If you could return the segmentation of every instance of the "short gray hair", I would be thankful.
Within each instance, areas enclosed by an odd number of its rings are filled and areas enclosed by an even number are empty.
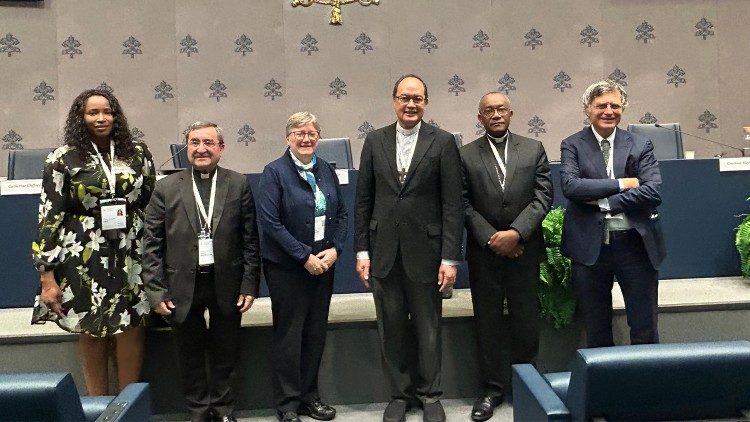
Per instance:
[[[497,91],[490,91],[483,95],[480,99],[478,104],[478,108],[480,113],[482,112],[482,100],[489,95],[498,94],[502,95],[506,100],[508,107],[508,108],[512,109],[510,98],[505,93]]]
[[[597,97],[609,92],[619,92],[621,96],[623,110],[628,106],[628,95],[621,85],[611,80],[607,79],[608,80],[602,80],[592,84],[587,88],[582,96],[582,105],[585,110],[593,101]]]
[[[293,114],[288,118],[286,126],[286,135],[290,135],[288,134],[291,133],[291,129],[303,126],[311,122],[318,132],[320,132],[320,125],[318,124],[317,117],[311,113],[304,111],[302,112],[297,112]]]
[[[185,141],[188,142],[189,140],[189,135],[192,131],[205,128],[211,127],[215,129],[217,134],[218,139],[220,144],[224,144],[223,135],[223,130],[215,123],[207,121],[197,121],[189,125],[185,133]]]

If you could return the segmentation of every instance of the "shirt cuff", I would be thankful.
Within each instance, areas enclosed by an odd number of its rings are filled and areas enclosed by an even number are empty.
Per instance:
[[[370,259],[368,251],[358,251],[356,254],[356,259],[359,260],[368,260]]]
[[[448,265],[453,266],[457,266],[461,263],[459,261],[444,259],[441,260],[441,265]]]
[[[611,209],[610,205],[608,201],[608,198],[602,198],[597,201],[600,209],[600,211],[607,212],[609,212]]]
[[[620,192],[621,192],[625,190],[624,186],[624,182],[623,179],[617,179]]]

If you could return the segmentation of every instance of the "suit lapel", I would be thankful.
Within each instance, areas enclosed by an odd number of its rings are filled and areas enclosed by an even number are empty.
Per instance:
[[[409,170],[407,174],[406,179],[401,189],[403,191],[413,177],[419,165],[430,146],[434,140],[434,128],[431,126],[422,122],[416,143],[413,156],[409,166]]]
[[[224,204],[225,204],[229,186],[228,180],[228,172],[217,166],[217,184],[215,198],[214,209],[212,217],[211,228],[212,233],[215,233],[224,209]]]
[[[608,178],[601,148],[595,136],[591,127],[587,127],[582,130],[581,138],[583,147],[587,151],[583,156],[589,163],[590,167],[596,170],[595,176],[599,178]]]
[[[627,162],[627,158],[633,146],[633,143],[629,133],[619,129],[616,132],[614,143],[613,161],[613,170],[616,177],[625,177],[625,169]]]
[[[180,198],[188,220],[196,235],[197,236],[200,230],[198,220],[198,215],[192,185],[192,180],[191,175],[192,169],[188,168],[182,172],[180,182]]]
[[[507,140],[508,152],[506,161],[506,165],[505,184],[506,188],[511,185],[513,178],[519,159],[519,140],[516,138],[509,131]],[[497,151],[501,154],[503,152]]]
[[[489,145],[489,139],[485,136],[478,140],[480,149],[479,154],[487,172],[489,179],[497,190],[501,195],[503,191],[499,179],[498,181],[497,163],[492,150]]]
[[[397,186],[399,185],[398,180],[399,177],[396,159],[396,125],[395,123],[384,128],[383,132],[383,136],[381,140],[382,150],[383,153],[391,171],[391,178]]]

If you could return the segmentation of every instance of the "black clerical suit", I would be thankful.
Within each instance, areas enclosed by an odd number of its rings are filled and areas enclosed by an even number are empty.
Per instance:
[[[246,176],[217,166],[216,171],[217,182],[214,209],[211,223],[215,264],[207,266],[198,266],[198,238],[201,223],[193,192],[191,172],[195,172],[195,180],[204,206],[208,212],[212,178],[201,179],[199,172],[189,169],[171,175],[157,182],[156,187],[146,211],[144,241],[143,277],[148,298],[152,305],[170,299],[175,306],[169,319],[176,341],[183,378],[183,388],[192,419],[206,419],[212,409],[217,415],[230,415],[234,409],[234,395],[232,389],[235,365],[238,357],[241,314],[237,305],[240,293],[257,297],[259,285],[260,270],[258,236],[253,198]],[[203,313],[207,308],[210,316],[210,329],[206,323]],[[210,373],[206,374],[206,357]]]
[[[441,259],[461,261],[462,221],[460,162],[453,136],[447,132],[422,122],[411,161],[404,182],[400,184],[397,166],[396,123],[368,133],[362,150],[356,200],[356,228],[355,251],[369,251],[370,272],[385,370],[391,385],[393,398],[406,398],[416,396],[424,402],[432,402],[440,398],[441,349],[440,322],[442,308],[437,279]],[[410,354],[417,356],[417,362],[409,361]]]
[[[467,258],[475,321],[478,330],[479,360],[486,396],[499,396],[504,392],[503,377],[504,373],[500,350],[504,341],[510,337],[511,351],[511,363],[529,363],[536,357],[539,343],[539,310],[536,286],[539,278],[539,264],[545,255],[545,247],[541,225],[552,204],[552,187],[548,161],[543,145],[538,141],[507,132],[507,137],[496,139],[496,148],[507,169],[503,173],[490,146],[491,139],[484,135],[460,149],[463,181],[463,194],[467,233]],[[520,235],[523,252],[518,258],[499,256],[488,247],[489,238],[498,231],[515,229]],[[503,302],[507,298],[509,313],[507,322],[503,317]],[[504,153],[507,142],[507,162]]]

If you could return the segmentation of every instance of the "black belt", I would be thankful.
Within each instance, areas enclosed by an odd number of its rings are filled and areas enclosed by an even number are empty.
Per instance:
[[[614,240],[622,240],[627,238],[631,235],[636,233],[635,229],[630,229],[628,230],[619,230],[609,231],[609,238],[610,242]]]
[[[214,272],[214,265],[205,265],[203,266],[198,266],[197,269],[197,273],[202,275],[206,275],[213,274]]]

